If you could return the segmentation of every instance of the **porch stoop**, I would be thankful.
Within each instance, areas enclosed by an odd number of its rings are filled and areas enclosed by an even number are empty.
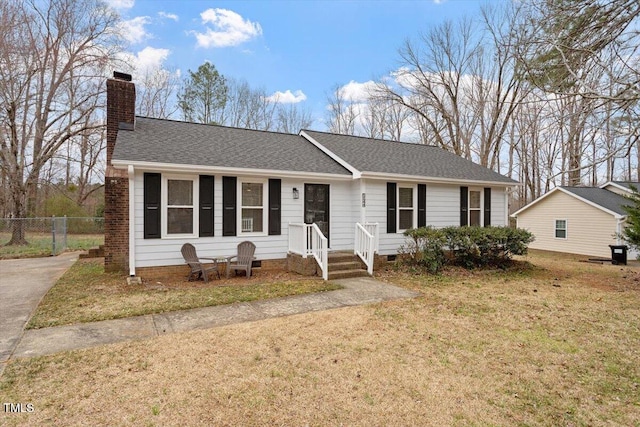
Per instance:
[[[90,248],[87,252],[79,254],[79,258],[83,259],[90,258],[97,258],[104,257],[104,245],[100,245],[99,247],[95,248]]]
[[[353,252],[329,252],[328,257],[328,280],[334,280],[346,278],[361,277],[367,277],[368,274],[363,264]]]

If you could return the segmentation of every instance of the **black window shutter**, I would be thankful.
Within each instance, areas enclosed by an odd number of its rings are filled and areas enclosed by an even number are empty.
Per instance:
[[[418,214],[417,223],[418,227],[426,227],[426,184],[418,184]]]
[[[236,236],[236,226],[237,228],[236,214],[237,194],[236,196],[237,177],[223,177],[223,236]]]
[[[460,187],[460,226],[464,226],[468,225],[468,187]]]
[[[388,182],[387,185],[387,233],[396,233],[396,214],[397,210],[396,203],[396,183]]]
[[[199,237],[209,237],[214,236],[214,176],[206,175],[200,175],[199,180]]]
[[[491,225],[491,188],[484,188],[484,226],[487,227]]]
[[[268,235],[281,235],[281,179],[269,179],[269,211],[268,216],[269,226]]]
[[[161,238],[160,224],[161,222],[161,174],[157,173],[144,173],[144,238],[147,239]]]

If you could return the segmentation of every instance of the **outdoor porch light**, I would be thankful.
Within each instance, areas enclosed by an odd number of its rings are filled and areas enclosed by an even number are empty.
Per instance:
[[[299,190],[297,188],[293,188],[293,199],[299,199]]]

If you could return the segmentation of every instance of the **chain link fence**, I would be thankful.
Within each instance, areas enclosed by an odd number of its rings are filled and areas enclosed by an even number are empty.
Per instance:
[[[98,217],[41,217],[37,218],[0,218],[0,258],[12,258],[57,255],[67,250],[86,250],[104,244],[104,218]]]

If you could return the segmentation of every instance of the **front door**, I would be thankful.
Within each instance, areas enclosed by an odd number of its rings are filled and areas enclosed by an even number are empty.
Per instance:
[[[304,196],[305,200],[304,207],[304,222],[307,224],[315,223],[319,228],[327,239],[329,240],[329,185],[321,184],[305,184],[305,191]]]

